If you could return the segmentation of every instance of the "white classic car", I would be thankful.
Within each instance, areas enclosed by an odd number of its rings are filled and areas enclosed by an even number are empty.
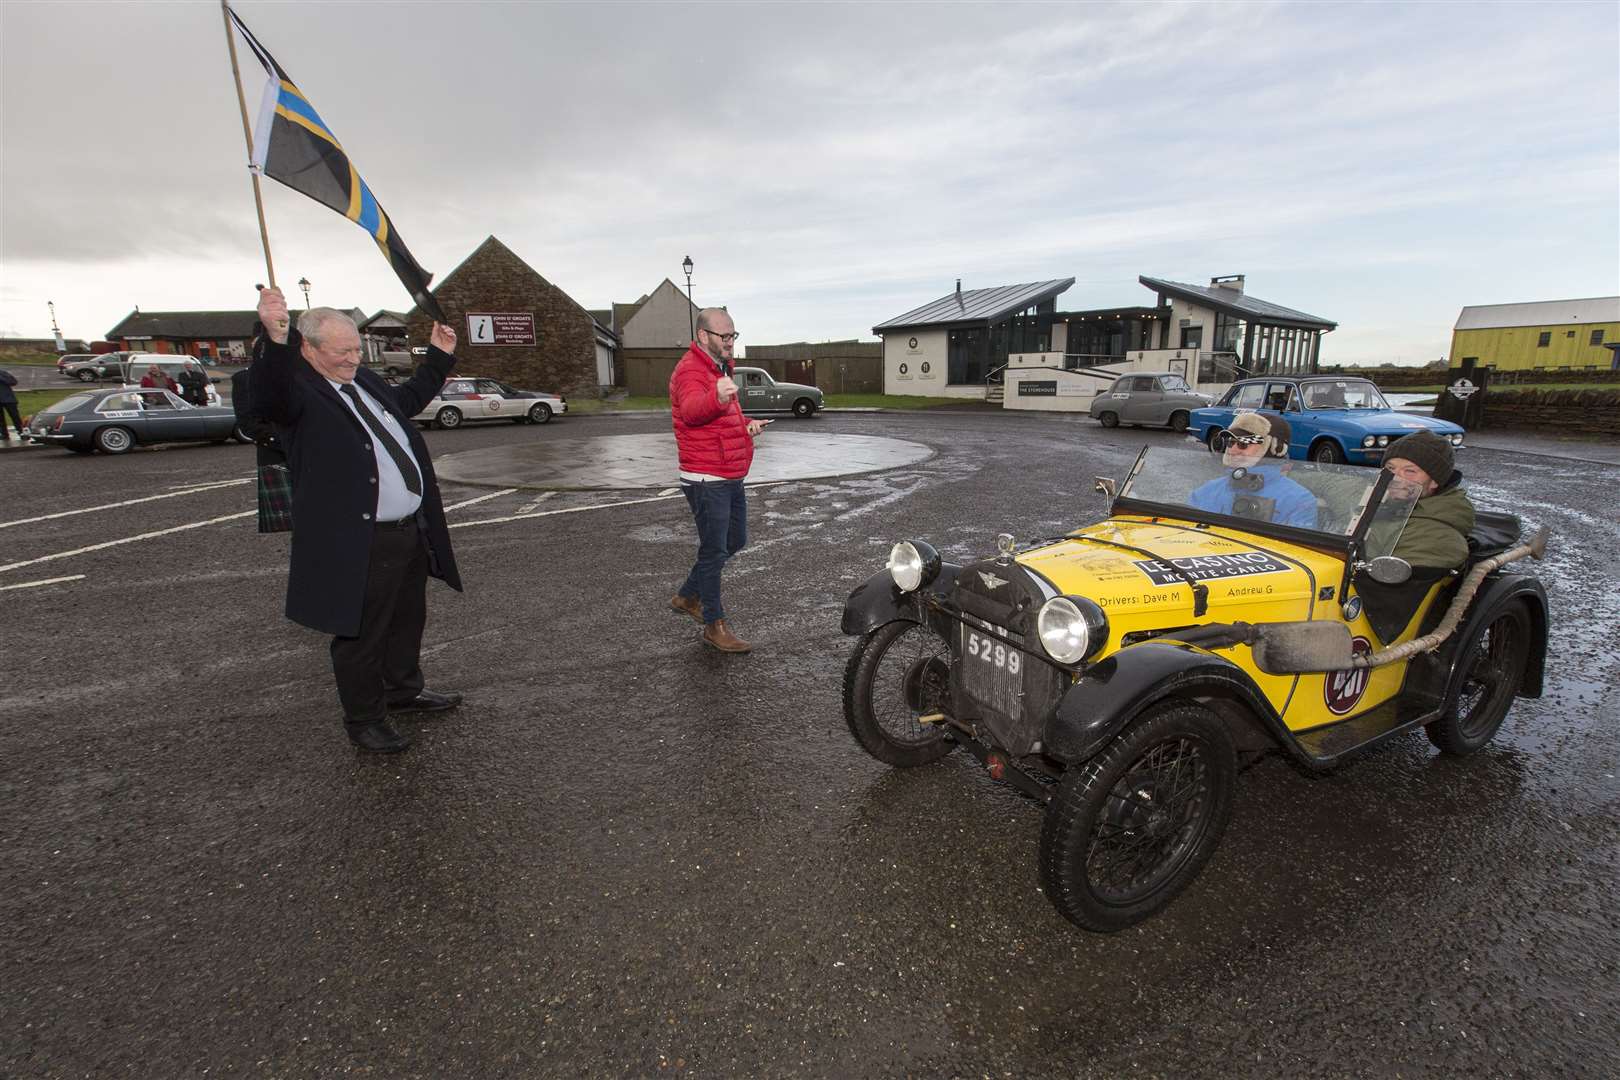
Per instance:
[[[446,381],[440,392],[412,419],[429,427],[454,428],[466,422],[484,420],[507,420],[518,423],[547,424],[553,416],[567,413],[566,397],[543,392],[519,390],[497,380],[473,376],[454,376]]]

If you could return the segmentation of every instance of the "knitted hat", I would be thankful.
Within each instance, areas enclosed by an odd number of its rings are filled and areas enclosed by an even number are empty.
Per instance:
[[[1444,485],[1450,478],[1455,468],[1455,451],[1449,441],[1429,431],[1418,431],[1400,438],[1389,445],[1384,456],[1384,461],[1399,458],[1410,462],[1422,469],[1437,484]]]
[[[1287,457],[1291,428],[1287,421],[1279,416],[1267,413],[1249,412],[1237,415],[1226,429],[1235,433],[1255,435],[1268,435],[1273,438],[1267,449],[1268,456]]]

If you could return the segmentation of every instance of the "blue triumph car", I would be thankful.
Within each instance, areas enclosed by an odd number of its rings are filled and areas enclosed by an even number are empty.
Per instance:
[[[1209,445],[1239,413],[1256,411],[1280,414],[1288,421],[1291,431],[1289,457],[1327,463],[1380,464],[1388,443],[1414,431],[1427,430],[1449,440],[1456,447],[1463,445],[1463,427],[1427,416],[1395,411],[1372,382],[1366,379],[1329,376],[1255,378],[1235,383],[1216,405],[1193,411],[1189,427]]]

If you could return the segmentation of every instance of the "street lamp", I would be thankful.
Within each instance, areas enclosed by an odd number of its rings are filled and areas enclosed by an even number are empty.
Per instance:
[[[297,283],[304,293],[306,304],[306,310],[310,309],[310,300],[309,296],[311,284],[307,278],[301,277]]]
[[[59,353],[65,352],[65,344],[58,325],[54,310],[54,302],[48,300],[47,302],[51,317],[52,330],[55,341],[56,349]]]
[[[689,332],[691,340],[695,340],[695,318],[693,309],[695,306],[692,300],[692,290],[691,279],[694,266],[693,260],[688,254],[684,259],[682,265],[686,280],[689,304]]]

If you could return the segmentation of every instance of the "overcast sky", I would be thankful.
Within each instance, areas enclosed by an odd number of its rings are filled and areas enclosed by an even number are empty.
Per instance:
[[[234,7],[330,124],[419,261],[442,277],[491,233],[587,308],[636,299],[693,257],[696,300],[729,305],[747,344],[871,336],[871,326],[952,290],[1074,276],[1060,309],[1153,303],[1138,274],[1195,282],[1242,272],[1250,294],[1338,321],[1322,348],[1326,362],[1428,361],[1444,355],[1461,305],[1620,294],[1620,6],[1614,3],[1392,4],[679,4],[281,3],[241,0]],[[250,307],[264,271],[218,3],[36,3],[0,1],[0,334],[46,336],[51,299],[66,336],[98,339],[129,311]],[[268,226],[280,284],[308,277],[316,304],[403,309],[410,301],[365,233],[320,205],[266,180]],[[242,53],[250,110],[263,79]]]

